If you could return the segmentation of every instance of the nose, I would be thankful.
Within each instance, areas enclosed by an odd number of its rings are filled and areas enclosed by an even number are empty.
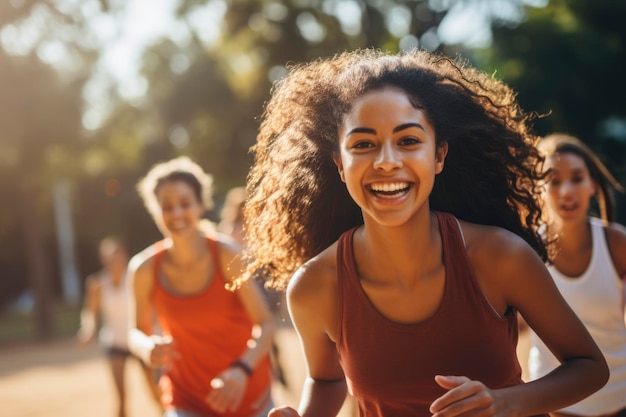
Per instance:
[[[374,162],[374,168],[383,170],[388,171],[401,167],[402,161],[400,156],[395,148],[391,142],[385,142],[381,146]]]
[[[571,181],[564,181],[559,189],[561,197],[565,197],[571,195],[574,189],[574,186]]]

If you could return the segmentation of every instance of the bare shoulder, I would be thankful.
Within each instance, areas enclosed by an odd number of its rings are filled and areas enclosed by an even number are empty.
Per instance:
[[[503,228],[468,223],[462,222],[462,229],[465,237],[468,256],[476,277],[485,295],[496,310],[504,315],[510,305],[518,305],[520,294],[531,292],[540,285],[540,281],[551,281],[549,274],[542,260],[529,244],[517,235]]]
[[[624,277],[626,274],[626,227],[618,223],[609,223],[605,230],[610,253],[614,264],[620,276]]]
[[[221,256],[228,258],[232,258],[241,255],[242,249],[234,239],[227,235],[217,232],[211,234],[208,238],[213,240],[217,242]]]
[[[606,227],[607,240],[608,239],[610,244],[613,244],[626,246],[626,227],[618,223],[613,222],[608,224]]]
[[[538,257],[532,248],[519,236],[514,233],[503,228],[465,222],[461,222],[462,228],[466,243],[468,254],[472,263],[481,265],[485,262],[489,268],[497,268],[511,266],[524,262],[530,258]]]
[[[102,284],[102,275],[101,271],[90,274],[86,277],[85,282],[85,289],[88,294],[98,295],[101,290]]]
[[[290,303],[296,303],[303,306],[310,305],[316,308],[320,308],[320,303],[331,303],[336,293],[337,283],[337,263],[336,259],[337,249],[337,244],[335,243],[316,256],[305,263],[295,272],[290,281],[287,288],[287,295]]]
[[[227,235],[216,232],[207,237],[216,242],[218,247],[219,261],[221,269],[224,273],[224,278],[231,283],[236,281],[243,271],[242,262],[242,249],[234,239]]]
[[[154,260],[155,255],[158,251],[154,244],[149,246],[133,256],[130,260],[128,270],[131,277],[135,277],[146,276],[151,276],[153,270]]]

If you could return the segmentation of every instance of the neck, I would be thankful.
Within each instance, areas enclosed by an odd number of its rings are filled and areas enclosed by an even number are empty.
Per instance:
[[[114,285],[117,285],[123,281],[125,274],[125,267],[108,267],[106,269]]]
[[[435,214],[427,210],[417,215],[406,224],[396,227],[386,227],[375,224],[369,224],[365,220],[365,227],[359,232],[360,260],[364,274],[369,275],[370,270],[373,276],[404,280],[413,280],[417,277],[427,274],[441,265],[441,240]]]
[[[175,263],[181,265],[187,265],[195,261],[206,253],[207,247],[205,240],[205,236],[199,232],[192,236],[176,238],[172,237],[168,238],[169,242],[168,252],[171,260]]]
[[[554,231],[558,236],[558,240],[557,244],[560,250],[569,251],[577,250],[588,247],[591,243],[591,231],[587,216],[583,221],[563,223],[561,222],[556,222],[551,225]]]

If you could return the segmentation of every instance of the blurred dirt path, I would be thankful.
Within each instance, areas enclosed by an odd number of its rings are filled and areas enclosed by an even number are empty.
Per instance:
[[[41,416],[54,417],[114,417],[117,404],[107,363],[102,350],[95,344],[85,348],[78,348],[72,339],[43,343],[0,348],[0,400],[3,415],[15,417],[37,417]],[[128,417],[146,417],[159,416],[160,412],[149,396],[139,365],[136,361],[128,361],[126,379],[129,395],[127,402]]]
[[[79,348],[69,339],[39,344],[32,344],[9,347],[0,347],[0,402],[3,416],[20,417],[115,417],[116,403],[106,361],[100,348],[95,344],[86,348]],[[297,407],[301,385],[305,375],[302,353],[295,333],[292,328],[286,327],[278,330],[279,357],[285,371],[290,388],[286,388],[276,383],[274,387],[275,404]],[[138,363],[130,360],[128,364],[127,382],[129,393],[128,404],[128,417],[157,417],[161,414],[150,398]],[[357,416],[353,402],[348,399],[339,417]],[[520,362],[525,360],[527,336],[523,333],[520,338]]]
[[[0,347],[0,402],[2,410],[1,415],[15,417],[115,417],[116,402],[106,360],[100,348],[95,344],[85,348],[80,348],[71,340],[61,340],[38,344],[27,344],[9,347]],[[292,328],[286,327],[278,330],[277,340],[280,347],[279,356],[291,388],[287,389],[276,382],[274,389],[275,404],[297,407],[301,386],[305,373],[302,354],[296,335]],[[150,398],[139,364],[134,361],[128,361],[126,379],[129,395],[127,402],[128,417],[157,417],[161,414]],[[349,417],[353,411],[349,400],[340,416]]]

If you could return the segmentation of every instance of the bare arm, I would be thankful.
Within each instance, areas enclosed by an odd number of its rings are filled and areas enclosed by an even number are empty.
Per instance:
[[[511,233],[501,231],[486,237],[471,257],[483,289],[495,308],[502,313],[509,306],[515,307],[529,325],[551,350],[561,365],[544,377],[528,383],[490,391],[478,381],[454,378],[437,382],[451,390],[432,404],[437,417],[457,416],[462,408],[489,410],[488,415],[503,416],[524,416],[544,413],[562,408],[583,399],[603,386],[608,378],[608,369],[603,356],[584,326],[560,294],[542,261],[524,241]]]
[[[165,340],[157,335],[153,335],[153,307],[151,299],[151,294],[153,286],[152,262],[150,257],[146,257],[144,253],[140,253],[131,259],[128,270],[128,285],[130,285],[129,328],[129,349],[145,363],[152,367],[162,367],[166,368],[170,366],[176,355],[170,340]]]
[[[334,416],[338,413],[345,399],[347,391],[344,374],[340,364],[334,338],[336,334],[336,269],[333,264],[317,259],[298,270],[290,282],[287,293],[289,310],[303,348],[307,366],[307,378],[303,388],[299,411],[303,417]],[[294,410],[283,408],[270,415],[276,417],[294,415]]]
[[[211,389],[206,399],[209,406],[219,413],[223,413],[227,411],[236,411],[240,406],[247,384],[248,377],[253,373],[260,360],[268,354],[272,346],[274,331],[274,321],[259,287],[253,282],[246,282],[234,290],[254,325],[252,333],[252,342],[247,344],[247,348],[234,364],[223,371],[211,381]],[[240,259],[240,248],[232,241],[220,240],[220,259],[215,261],[220,262],[227,282],[232,284],[243,270]]]
[[[261,289],[257,283],[249,281],[243,284],[235,290],[245,309],[249,317],[255,325],[253,335],[254,343],[251,343],[240,359],[245,364],[254,369],[260,360],[270,352],[273,340],[275,328],[272,314],[267,305]],[[232,283],[243,270],[239,254],[239,250],[235,243],[227,242],[229,243],[222,243],[220,250],[222,267],[227,281]]]
[[[611,258],[622,282],[622,307],[624,315],[624,322],[626,326],[626,228],[622,225],[614,223],[607,228],[606,232]]]
[[[87,277],[86,282],[86,289],[84,302],[80,316],[80,328],[77,335],[78,341],[82,344],[87,344],[92,340],[96,332],[100,306],[100,295],[101,291],[99,277],[96,273]]]

